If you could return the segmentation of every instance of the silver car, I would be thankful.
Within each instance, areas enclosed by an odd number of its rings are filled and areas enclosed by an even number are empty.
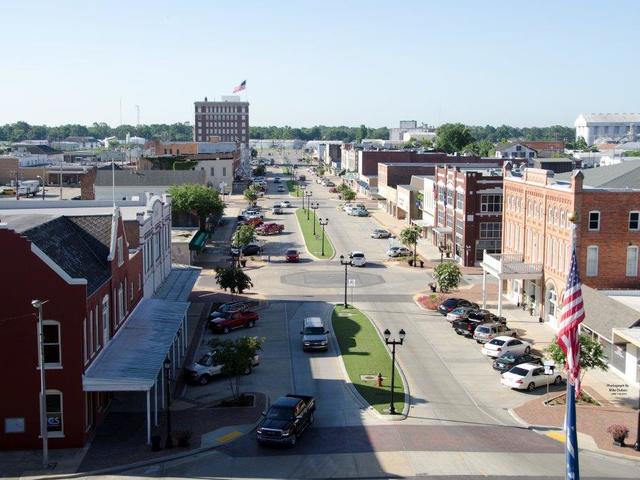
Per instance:
[[[499,323],[489,323],[480,325],[475,329],[473,337],[478,343],[486,343],[499,336],[505,336],[516,337],[517,334],[516,330],[509,328],[507,325]]]
[[[371,238],[379,239],[390,238],[391,235],[389,231],[382,229],[375,229],[370,234]]]

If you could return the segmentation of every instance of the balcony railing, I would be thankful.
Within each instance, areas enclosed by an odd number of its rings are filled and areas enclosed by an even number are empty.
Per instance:
[[[501,274],[519,274],[523,275],[536,274],[542,274],[543,270],[543,263],[524,263],[524,255],[518,253],[496,254],[491,254],[484,251],[483,263],[489,268]]]

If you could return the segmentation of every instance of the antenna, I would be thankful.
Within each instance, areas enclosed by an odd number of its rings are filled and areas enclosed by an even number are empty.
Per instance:
[[[137,105],[136,103],[135,107],[137,118],[137,122],[136,126],[139,127],[140,125],[140,105]]]

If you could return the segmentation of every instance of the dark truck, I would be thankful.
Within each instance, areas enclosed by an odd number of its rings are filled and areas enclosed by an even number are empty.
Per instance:
[[[315,400],[312,396],[289,394],[276,400],[264,414],[264,417],[256,429],[258,443],[262,444],[267,443],[287,444],[294,446],[297,442],[297,438],[306,428],[312,424],[314,420]]]
[[[486,323],[494,323],[492,322],[506,324],[506,319],[503,317],[499,317],[485,310],[477,310],[469,313],[468,318],[452,321],[452,327],[456,332],[457,334],[472,337],[475,331],[475,328],[480,325]]]

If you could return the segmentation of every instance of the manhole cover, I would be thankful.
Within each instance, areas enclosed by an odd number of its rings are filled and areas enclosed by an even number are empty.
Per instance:
[[[373,374],[363,374],[365,375],[360,375],[361,380],[364,381],[376,381],[378,376]],[[383,380],[387,379],[385,378],[387,377],[383,377]]]

